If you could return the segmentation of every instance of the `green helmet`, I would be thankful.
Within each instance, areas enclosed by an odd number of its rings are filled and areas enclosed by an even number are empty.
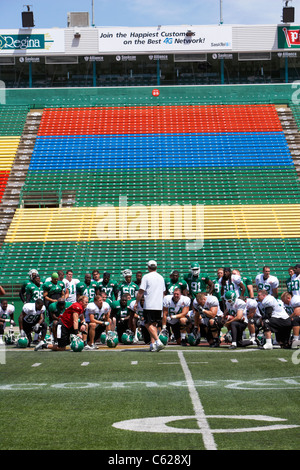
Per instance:
[[[121,338],[121,342],[126,345],[134,343],[133,342],[134,336],[132,332],[128,330],[122,334]]]
[[[159,340],[166,346],[168,342],[169,338],[168,333],[166,330],[162,330],[159,335]]]
[[[70,346],[72,350],[72,351],[76,352],[80,352],[82,351],[84,347],[84,343],[82,339],[78,336],[76,335],[72,335],[71,339],[71,343]]]
[[[237,297],[237,295],[235,291],[230,290],[225,293],[225,300],[230,303],[234,303]]]
[[[15,336],[13,331],[8,331],[8,332],[5,336],[4,338],[6,346],[7,345],[11,345],[15,344],[16,341]]]
[[[118,336],[115,332],[108,332],[111,333],[107,335],[107,343],[106,343],[109,348],[115,348],[118,344],[119,343]]]
[[[191,333],[187,335],[187,341],[189,345],[194,346],[198,343],[197,342],[195,335],[192,333]]]
[[[23,336],[24,337],[19,337],[18,341],[17,342],[17,347],[21,348],[25,348],[27,347],[29,342],[28,343],[28,338]]]

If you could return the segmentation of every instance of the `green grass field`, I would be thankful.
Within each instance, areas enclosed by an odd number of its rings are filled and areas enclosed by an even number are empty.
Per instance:
[[[204,346],[192,347],[181,347],[169,345],[158,353],[150,353],[147,346],[119,346],[114,351],[102,345],[97,351],[66,352],[38,351],[17,349],[13,346],[3,347],[0,367],[1,433],[0,450],[119,450],[134,451],[143,450],[174,451],[217,450],[297,450],[300,446],[299,386],[300,382],[300,351],[275,349],[271,351],[263,351],[255,348],[230,351],[227,346],[212,350]]]

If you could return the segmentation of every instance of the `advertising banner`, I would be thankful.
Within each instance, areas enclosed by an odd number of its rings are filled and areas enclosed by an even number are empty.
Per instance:
[[[36,29],[28,31],[24,29],[17,30],[0,30],[0,55],[5,54],[13,55],[19,53],[23,55],[28,52],[31,55],[35,53],[41,54],[42,53],[62,53],[65,51],[64,36],[64,30],[51,30],[53,29],[42,30]]]
[[[300,26],[281,26],[283,27],[278,27],[278,47],[279,49],[283,49],[300,48]]]
[[[133,52],[137,53],[154,52],[166,53],[175,52],[220,51],[232,49],[232,30],[231,26],[202,26],[183,25],[179,26],[135,27],[122,27],[98,28],[99,34],[99,53],[126,53]]]

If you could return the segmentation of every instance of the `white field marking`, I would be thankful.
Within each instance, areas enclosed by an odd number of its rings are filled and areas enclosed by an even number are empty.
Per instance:
[[[287,362],[287,360],[283,358],[278,358],[279,361],[283,362]]]
[[[178,351],[178,356],[185,376],[189,391],[190,396],[193,406],[199,429],[202,434],[203,441],[205,446],[206,450],[217,450],[217,448],[212,431],[211,430],[205,415],[205,413],[197,392],[193,379],[182,351]]]
[[[84,362],[80,365],[83,366],[88,366],[89,364],[89,362]]]
[[[131,361],[132,366],[133,365],[137,365],[138,363],[138,361]]]
[[[231,359],[231,362],[234,363],[238,363],[238,360],[236,359]]]
[[[31,366],[33,367],[37,367],[41,365],[41,363],[35,363]]]

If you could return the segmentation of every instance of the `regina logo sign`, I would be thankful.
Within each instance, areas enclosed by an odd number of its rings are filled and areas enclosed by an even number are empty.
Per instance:
[[[8,32],[2,30],[0,33],[0,54],[5,53],[14,53],[18,51],[23,53],[27,51],[34,52],[64,52],[64,37],[61,31],[45,31],[47,30],[36,31],[35,34],[19,34],[18,31]]]

